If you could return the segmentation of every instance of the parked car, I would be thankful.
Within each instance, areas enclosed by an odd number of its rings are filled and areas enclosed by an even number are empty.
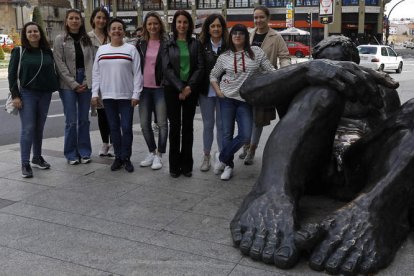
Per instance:
[[[407,42],[405,47],[407,48],[414,49],[414,42],[409,41]]]
[[[306,45],[299,42],[291,41],[286,41],[286,44],[288,48],[290,56],[291,55],[293,55],[299,58],[306,57],[304,56],[309,56],[310,54],[309,46]]]
[[[0,34],[0,44],[1,46],[6,45],[13,45],[14,42],[13,41],[9,36],[4,34]]]
[[[402,57],[397,54],[391,47],[384,45],[361,45],[357,47],[359,52],[360,60],[360,65],[374,69],[380,71],[390,70],[394,70],[398,73],[401,73],[403,68],[403,61]]]

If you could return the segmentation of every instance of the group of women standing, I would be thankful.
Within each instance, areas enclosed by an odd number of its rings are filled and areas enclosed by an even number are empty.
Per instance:
[[[169,137],[169,165],[170,175],[175,178],[181,175],[191,178],[193,167],[193,123],[197,104],[199,102],[203,120],[203,138],[204,156],[200,171],[208,171],[211,166],[211,154],[215,124],[218,151],[214,168],[216,174],[223,172],[220,179],[227,180],[232,176],[234,154],[245,144],[249,143],[254,124],[252,108],[240,97],[239,88],[248,77],[261,71],[276,70],[260,47],[251,46],[247,29],[243,24],[234,26],[229,35],[224,18],[218,14],[209,15],[203,26],[200,41],[192,37],[194,25],[190,14],[183,10],[177,11],[173,17],[171,38],[167,36],[162,20],[157,12],[149,12],[144,19],[143,35],[135,47],[124,42],[125,25],[122,20],[115,18],[110,21],[108,12],[101,7],[93,11],[91,18],[92,32],[86,33],[80,12],[72,9],[67,11],[65,22],[66,32],[55,39],[53,56],[41,30],[34,22],[29,24],[39,31],[40,44],[22,46],[30,52],[37,53],[33,48],[45,49],[42,61],[46,68],[39,69],[38,75],[55,63],[57,74],[54,84],[49,81],[50,87],[38,87],[33,80],[22,86],[20,92],[12,85],[16,79],[17,68],[9,68],[9,79],[16,107],[20,108],[22,124],[22,175],[30,177],[25,171],[29,170],[30,147],[33,143],[33,165],[40,164],[44,169],[51,166],[41,157],[41,138],[52,92],[57,88],[59,79],[59,94],[62,100],[66,121],[64,147],[64,154],[69,164],[90,163],[91,145],[89,133],[89,115],[90,105],[97,109],[99,126],[103,144],[99,153],[103,156],[109,155],[112,142],[115,158],[110,170],[120,170],[123,166],[128,173],[135,170],[130,160],[133,136],[132,127],[134,108],[138,104],[142,130],[149,152],[139,166],[155,169],[162,168],[162,154],[166,152],[166,144]],[[25,113],[28,108],[17,100],[25,96],[25,87],[48,96],[42,110],[43,117],[39,119],[39,125],[28,130]],[[266,34],[260,33],[259,39],[264,45],[276,35],[276,39],[282,38],[268,29]],[[151,125],[153,113],[159,128],[158,144],[156,143]],[[15,49],[11,55],[15,66],[19,58]],[[269,18],[268,8],[259,7],[254,10],[260,10]],[[233,138],[235,122],[240,132]],[[270,52],[269,56],[276,60],[277,53]],[[29,80],[33,73],[24,75],[24,80]],[[29,36],[25,27],[22,37]]]

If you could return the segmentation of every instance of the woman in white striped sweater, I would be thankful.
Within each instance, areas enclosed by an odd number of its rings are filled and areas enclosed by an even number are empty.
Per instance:
[[[229,50],[220,55],[210,75],[210,81],[220,100],[221,115],[223,127],[223,148],[219,155],[217,153],[214,171],[217,175],[222,171],[221,180],[228,180],[232,177],[234,164],[233,161],[234,155],[244,144],[249,142],[252,129],[252,107],[248,104],[240,97],[239,90],[246,79],[256,73],[263,71],[271,71],[276,70],[270,62],[261,48],[256,46],[251,47],[249,41],[249,34],[247,28],[241,24],[237,24],[231,29],[229,37]],[[234,125],[236,122],[238,126],[238,135],[234,138]],[[220,83],[218,85],[218,79],[222,76]]]

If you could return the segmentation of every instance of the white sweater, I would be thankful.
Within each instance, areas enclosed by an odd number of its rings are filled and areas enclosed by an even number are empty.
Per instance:
[[[223,53],[219,56],[215,65],[210,74],[210,81],[214,81],[218,82],[218,80],[223,74],[223,76],[219,84],[221,90],[225,97],[232,98],[237,100],[244,101],[240,96],[239,91],[242,85],[247,78],[262,71],[273,71],[275,69],[266,56],[263,50],[256,46],[250,47],[254,53],[254,60],[250,59],[246,51],[234,52],[230,50]]]
[[[92,84],[92,97],[99,97],[99,90],[103,99],[139,99],[139,97],[143,87],[143,78],[140,67],[140,58],[138,52],[134,46],[126,43],[125,42],[122,46],[114,47],[109,44],[100,46],[96,54],[96,55],[93,67]]]

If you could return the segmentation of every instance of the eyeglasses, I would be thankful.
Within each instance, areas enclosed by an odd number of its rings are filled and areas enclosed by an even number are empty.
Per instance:
[[[244,37],[245,35],[245,33],[241,31],[236,31],[232,33],[232,36],[237,36]]]

